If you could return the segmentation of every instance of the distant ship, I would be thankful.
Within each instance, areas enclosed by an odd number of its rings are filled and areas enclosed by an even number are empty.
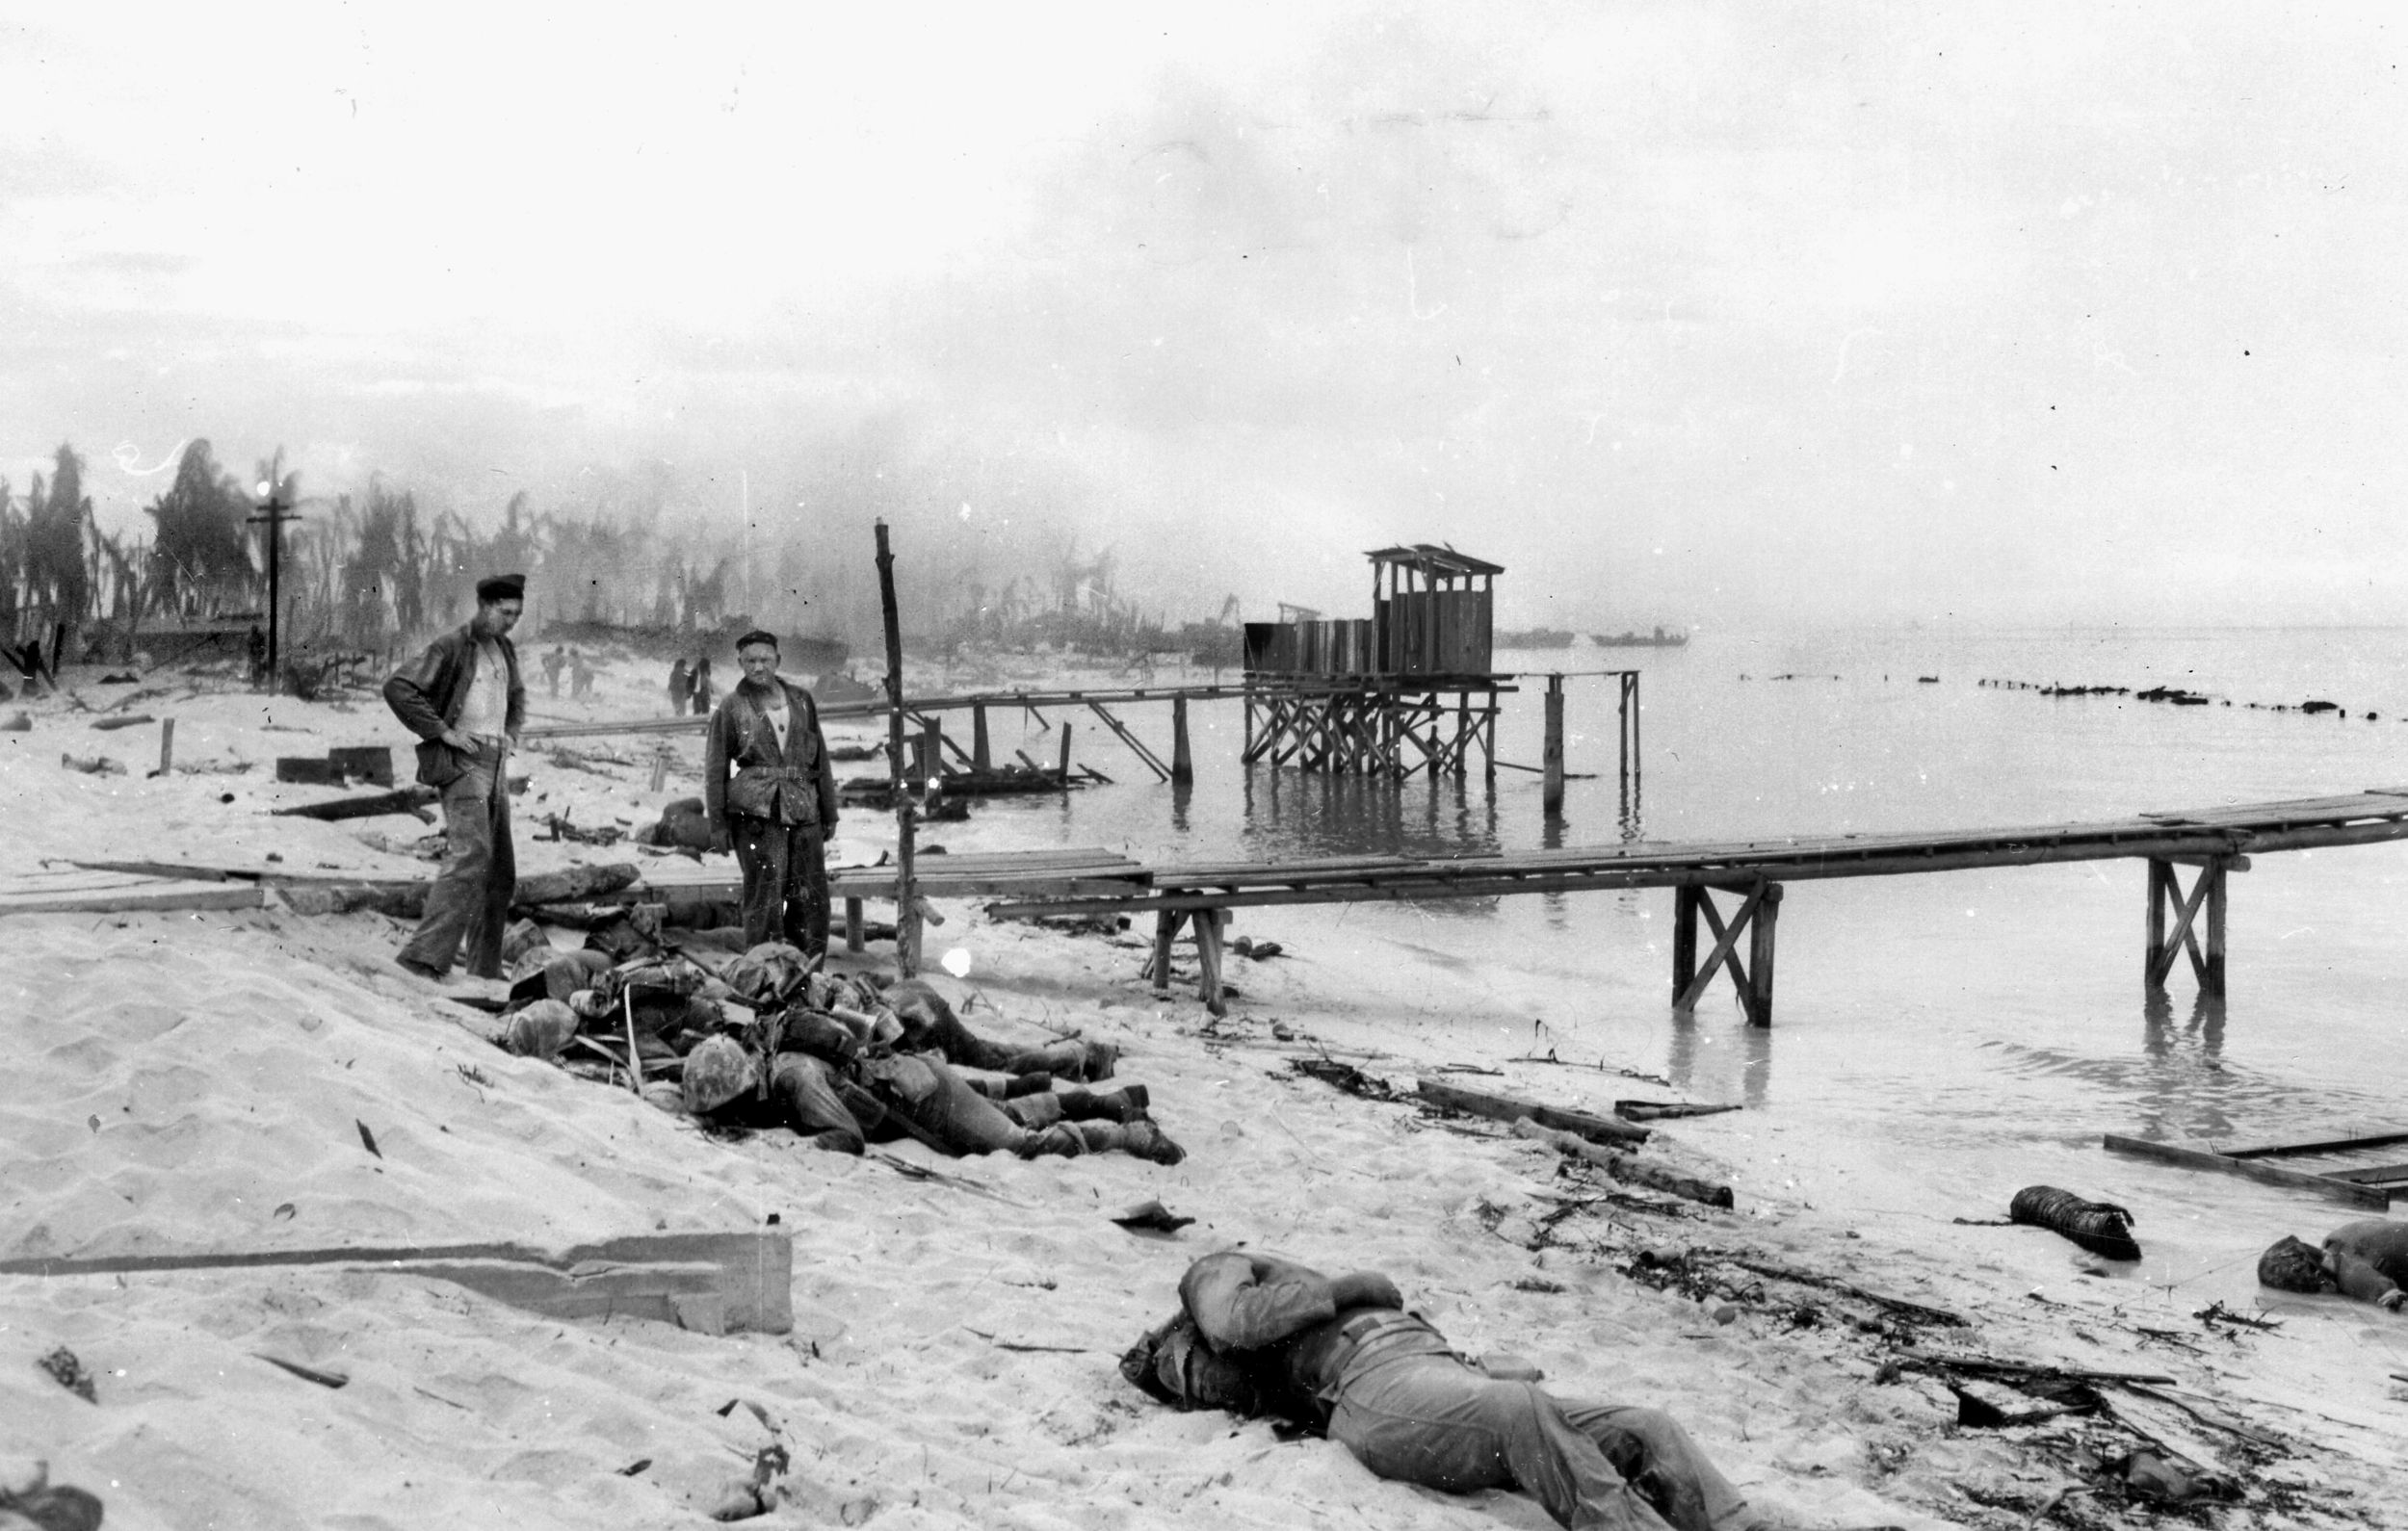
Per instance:
[[[1500,648],[1544,650],[1569,648],[1577,636],[1573,631],[1543,628],[1497,633],[1494,642]]]
[[[1590,634],[1591,642],[1604,647],[1651,647],[1673,648],[1685,646],[1688,640],[1687,634],[1669,634],[1661,625],[1653,629],[1652,635],[1641,635],[1627,631],[1619,635]]]

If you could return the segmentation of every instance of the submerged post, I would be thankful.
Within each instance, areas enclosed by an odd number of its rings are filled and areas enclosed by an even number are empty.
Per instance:
[[[973,707],[973,768],[983,774],[991,769],[990,744],[986,707],[982,702]]]
[[[882,518],[876,522],[875,531],[887,665],[886,681],[889,725],[890,788],[895,802],[898,825],[896,950],[898,972],[907,978],[916,973],[920,930],[914,871],[916,805],[904,785],[905,734],[899,615],[887,525]]]
[[[1186,696],[1175,696],[1172,702],[1173,746],[1170,778],[1174,782],[1193,782],[1193,770],[1188,716],[1188,702]]]
[[[1550,674],[1544,703],[1545,733],[1542,759],[1542,810],[1550,817],[1560,813],[1564,797],[1563,714],[1564,711],[1563,677],[1559,674]]]
[[[1071,725],[1065,720],[1060,727],[1059,774],[1064,786],[1068,785],[1071,763],[1071,749],[1072,732]]]

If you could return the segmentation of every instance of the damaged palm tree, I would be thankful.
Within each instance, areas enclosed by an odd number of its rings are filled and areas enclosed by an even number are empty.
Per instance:
[[[2133,1216],[2120,1206],[2090,1201],[2064,1190],[2046,1185],[2033,1185],[2017,1192],[2010,1205],[2010,1221],[2050,1229],[2093,1253],[2109,1259],[2138,1260],[2142,1252],[2129,1232]]]

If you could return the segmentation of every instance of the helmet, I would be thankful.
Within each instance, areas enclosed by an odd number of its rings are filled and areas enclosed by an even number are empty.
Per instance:
[[[689,1113],[701,1114],[725,1104],[755,1086],[757,1076],[751,1055],[736,1041],[723,1035],[706,1038],[686,1056],[682,1079],[683,1101]]]
[[[549,1060],[556,1056],[579,1028],[579,1018],[567,1004],[556,999],[546,999],[537,1000],[514,1013],[510,1019],[506,1044],[510,1051],[527,1056]]]

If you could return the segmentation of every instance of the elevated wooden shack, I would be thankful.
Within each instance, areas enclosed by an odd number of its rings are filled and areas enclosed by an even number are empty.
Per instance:
[[[1475,747],[1482,754],[1485,776],[1494,780],[1498,695],[1514,688],[1493,670],[1493,589],[1503,567],[1437,545],[1418,544],[1373,551],[1373,615],[1367,619],[1325,619],[1283,605],[1281,622],[1246,624],[1244,636],[1245,735],[1243,760],[1339,772],[1380,772],[1402,778],[1422,772],[1466,776]]]

